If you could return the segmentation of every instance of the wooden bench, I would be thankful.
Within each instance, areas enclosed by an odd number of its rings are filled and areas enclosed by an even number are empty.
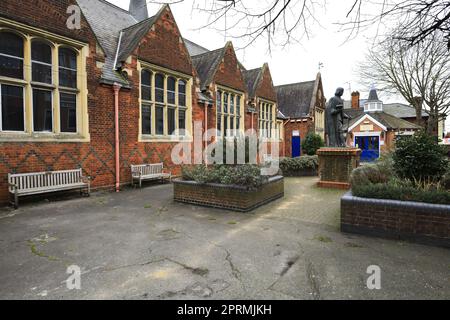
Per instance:
[[[133,165],[131,166],[132,180],[132,186],[134,186],[137,180],[141,189],[142,187],[142,182],[148,180],[160,180],[163,182],[165,178],[171,180],[172,176],[170,172],[164,172],[164,166],[163,163],[155,164]]]
[[[75,170],[55,171],[34,173],[16,174],[8,174],[9,192],[14,196],[14,206],[17,210],[19,204],[18,197],[23,196],[34,195],[62,191],[66,191],[79,189],[81,193],[85,189],[88,196],[90,193],[90,178],[83,176],[82,168]]]

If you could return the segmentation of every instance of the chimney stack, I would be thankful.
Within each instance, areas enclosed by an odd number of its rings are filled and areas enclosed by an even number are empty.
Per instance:
[[[134,18],[139,22],[140,22],[148,18],[148,13],[147,0],[130,0],[130,2],[129,11]]]
[[[351,103],[352,109],[359,110],[360,108],[360,93],[358,91],[351,93],[351,99],[352,97]]]

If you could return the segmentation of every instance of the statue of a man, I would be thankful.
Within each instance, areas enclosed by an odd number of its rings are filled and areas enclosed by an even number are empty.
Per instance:
[[[337,88],[336,92],[334,97],[330,99],[326,109],[326,125],[328,137],[328,145],[331,147],[345,147],[346,144],[343,127],[344,125],[344,119],[348,118],[348,116],[344,114],[343,110],[344,108],[344,102],[342,98],[344,92],[344,88]]]

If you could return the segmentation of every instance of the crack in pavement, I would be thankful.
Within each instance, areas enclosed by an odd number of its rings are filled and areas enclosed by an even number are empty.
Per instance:
[[[165,257],[165,261],[166,260],[173,263],[178,265],[191,272],[192,274],[202,276],[200,277],[205,277],[209,274],[209,270],[208,269],[198,268],[191,267],[187,265],[170,258]]]
[[[306,253],[304,248],[301,242],[298,242],[302,255],[305,257],[305,261],[307,264],[306,271],[307,281],[309,285],[312,292],[311,294],[312,294],[314,300],[319,300],[321,299],[320,286],[319,282],[318,282],[316,273],[317,273],[314,268],[314,266],[310,259],[306,256]]]
[[[230,267],[232,275],[240,284],[244,292],[247,292],[245,285],[242,280],[242,275],[240,271],[235,265],[232,260],[230,251],[224,247],[220,245],[215,242],[207,240],[197,238],[191,235],[190,235],[183,231],[177,231],[181,234],[193,240],[200,241],[198,240],[205,241],[211,245],[222,250],[226,254],[225,259],[228,263]]]
[[[315,270],[313,264],[309,261],[308,260],[307,269],[307,279],[311,289],[312,289],[312,295],[314,300],[319,300],[321,299],[320,292],[320,288],[317,279]]]
[[[151,260],[146,262],[138,263],[127,265],[120,266],[116,267],[100,267],[96,269],[98,270],[103,269],[103,271],[109,272],[116,271],[122,269],[134,267],[145,266],[156,263],[162,262],[166,260],[165,258],[163,259]],[[95,270],[90,270],[93,271]]]

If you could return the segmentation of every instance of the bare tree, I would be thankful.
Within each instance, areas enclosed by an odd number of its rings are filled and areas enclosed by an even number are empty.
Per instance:
[[[266,37],[269,48],[273,44],[287,44],[300,41],[304,36],[309,37],[311,31],[311,27],[314,23],[319,24],[324,10],[317,9],[327,9],[327,0],[193,0],[193,11],[205,13],[209,16],[209,22],[199,28],[210,27],[218,29],[231,38],[237,38],[244,39],[248,46],[260,37]],[[437,31],[444,33],[450,50],[450,0],[348,0],[343,2],[342,18],[335,22],[348,32],[349,37],[357,34],[378,23],[384,22],[399,25],[394,38],[406,41],[411,45],[419,43],[432,36]],[[147,0],[152,3],[179,3],[187,0]]]
[[[360,64],[359,69],[360,77],[365,84],[376,83],[379,89],[389,93],[402,95],[406,101],[415,107],[418,120],[422,118],[422,109],[429,113],[429,119],[427,125],[427,131],[431,134],[437,134],[439,121],[443,119],[450,108],[450,53],[447,48],[443,33],[437,32],[423,40],[414,46],[408,46],[394,38],[387,39],[370,49],[364,62]]]
[[[351,9],[347,15],[352,20],[341,24],[353,32],[358,32],[378,22],[387,20],[398,25],[396,33],[392,35],[395,39],[401,40],[406,42],[411,46],[415,45],[429,38],[433,37],[434,33],[439,32],[443,34],[447,42],[448,49],[450,49],[450,0],[383,0],[378,3],[378,10],[373,14],[367,14],[365,11],[367,4],[373,2],[369,0],[355,0]]]

